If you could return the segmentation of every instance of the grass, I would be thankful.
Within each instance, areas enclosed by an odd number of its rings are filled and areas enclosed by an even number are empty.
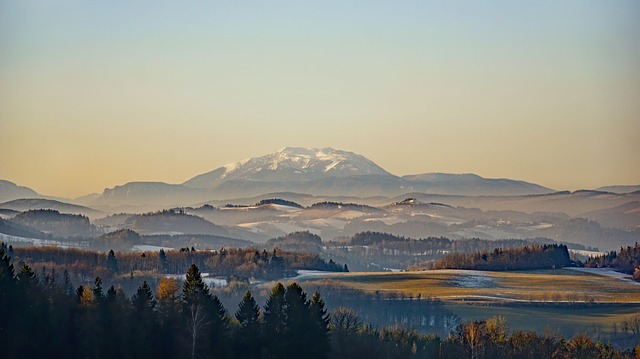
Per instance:
[[[500,315],[505,317],[509,327],[524,330],[532,330],[538,332],[543,332],[548,329],[559,332],[566,337],[579,332],[584,332],[595,338],[612,336],[614,323],[619,326],[621,322],[640,312],[640,305],[624,303],[585,305],[564,305],[560,306],[546,305],[528,305],[524,304],[506,305],[493,304],[481,305],[474,305],[458,303],[451,303],[446,305],[447,309],[455,313],[464,321],[481,320]]]
[[[620,329],[620,323],[640,313],[640,285],[618,278],[566,269],[548,270],[501,272],[456,270],[441,270],[393,273],[344,273],[328,275],[332,283],[371,293],[401,293],[409,297],[429,297],[443,300],[447,309],[458,316],[462,321],[481,320],[500,315],[506,318],[508,326],[515,330],[531,330],[541,333],[548,329],[569,338],[581,331],[598,340],[611,341],[623,346],[636,345],[640,339],[623,334],[614,335],[614,324]],[[301,278],[299,282],[310,282],[327,278],[327,276]]]
[[[439,270],[416,272],[388,273],[351,273],[331,276],[331,279],[346,286],[369,292],[396,292],[415,297],[419,294],[423,297],[431,297],[449,301],[457,301],[470,300],[491,302],[502,301],[565,302],[630,303],[640,303],[640,285],[601,275],[562,269],[513,272],[499,272],[456,270]]]

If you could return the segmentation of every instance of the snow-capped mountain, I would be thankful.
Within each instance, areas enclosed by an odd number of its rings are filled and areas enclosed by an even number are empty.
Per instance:
[[[455,195],[516,195],[549,193],[553,190],[527,182],[504,179],[489,179],[471,174],[423,174],[400,177],[388,172],[364,156],[351,152],[327,148],[317,148],[311,149],[291,147],[286,147],[273,153],[228,164],[209,172],[196,176],[182,184],[172,184],[152,182],[132,182],[106,190],[98,198],[87,198],[85,205],[116,206],[168,206],[191,205],[215,199],[221,200],[247,197],[276,192],[293,192],[314,195],[345,197],[398,196],[410,192]]]
[[[348,151],[336,150],[332,148],[311,149],[292,147],[285,147],[273,153],[229,164],[204,174],[198,175],[182,184],[188,187],[212,189],[224,182],[238,180],[244,180],[274,182],[288,182],[313,181],[328,178],[341,178],[353,176],[386,176],[395,177],[365,157]]]

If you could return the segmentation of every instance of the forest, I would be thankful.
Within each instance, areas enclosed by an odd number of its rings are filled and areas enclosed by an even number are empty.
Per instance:
[[[558,268],[570,266],[574,264],[569,255],[567,245],[555,244],[545,245],[537,245],[525,246],[517,248],[496,248],[492,251],[484,251],[472,253],[451,253],[438,260],[428,262],[414,266],[414,269],[461,269],[484,270],[524,270]]]
[[[286,286],[278,282],[273,287],[264,306],[259,306],[249,290],[233,311],[227,310],[218,297],[210,292],[196,264],[190,265],[181,288],[176,279],[162,278],[154,290],[145,280],[129,299],[120,288],[112,286],[105,290],[100,276],[95,278],[92,286],[69,287],[53,278],[39,280],[31,267],[24,263],[17,271],[4,248],[0,248],[0,331],[3,337],[3,358],[66,357],[71,358],[370,358],[633,358],[634,351],[618,350],[581,334],[567,340],[550,331],[542,335],[520,331],[510,332],[503,317],[491,318],[485,321],[459,324],[447,337],[420,334],[413,330],[401,327],[378,327],[368,324],[352,309],[341,307],[331,312],[327,311],[321,294],[317,292],[310,296],[295,282]]]
[[[318,254],[299,252],[291,252],[274,249],[269,251],[250,248],[236,248],[213,250],[196,250],[192,248],[183,248],[178,250],[135,252],[115,252],[111,250],[107,253],[79,249],[55,247],[11,247],[2,242],[0,246],[17,262],[29,263],[33,268],[40,269],[48,274],[68,272],[74,281],[85,282],[97,276],[106,279],[117,279],[138,277],[147,278],[155,278],[163,274],[176,274],[185,273],[191,264],[195,264],[205,272],[212,272],[217,276],[265,280],[279,279],[294,276],[299,269],[343,272],[346,267],[330,260],[325,262]]]
[[[601,256],[591,257],[585,264],[586,267],[604,267],[613,268],[621,272],[633,275],[634,280],[640,281],[640,245],[637,243],[633,246],[622,247],[619,252],[613,251],[610,252]]]
[[[454,240],[444,237],[431,237],[416,239],[393,235],[387,233],[366,231],[357,233],[344,241],[333,241],[325,243],[322,252],[324,256],[332,258],[337,261],[348,263],[352,270],[376,271],[386,268],[402,269],[420,267],[424,267],[424,263],[442,258],[449,254],[460,253],[464,255],[473,253],[494,251],[497,247],[499,251],[526,246],[539,246],[559,244],[558,242],[545,238],[490,240],[473,238]],[[566,244],[567,248],[585,249],[585,247],[577,244]],[[306,245],[305,249],[312,250],[313,246]],[[294,248],[292,245],[286,248]]]

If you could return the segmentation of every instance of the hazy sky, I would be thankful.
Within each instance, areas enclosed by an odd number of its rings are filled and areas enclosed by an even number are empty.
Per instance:
[[[396,175],[430,172],[475,173],[487,177],[505,177],[526,180],[557,189],[595,188],[606,184],[640,184],[640,1],[383,1],[235,1],[215,2],[107,1],[6,1],[0,1],[0,177],[51,195],[78,196],[131,181],[148,180],[177,183],[230,162],[273,152],[284,146],[331,147],[358,152]]]

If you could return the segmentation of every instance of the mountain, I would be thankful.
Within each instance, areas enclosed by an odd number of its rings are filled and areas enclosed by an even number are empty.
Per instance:
[[[4,202],[22,198],[41,198],[44,197],[33,190],[27,187],[19,186],[12,182],[4,180],[0,180],[0,202]]]
[[[640,229],[640,201],[633,201],[619,206],[582,213],[578,216],[593,220],[598,222],[604,226],[609,227],[625,229]]]
[[[230,198],[235,195],[257,195],[269,192],[292,191],[321,195],[338,196],[343,195],[365,197],[365,196],[388,195],[392,196],[413,191],[444,194],[479,195],[513,195],[551,193],[551,189],[525,182],[506,179],[488,179],[472,174],[453,174],[431,173],[400,177],[393,175],[363,156],[350,152],[330,148],[312,149],[288,147],[267,155],[229,164],[186,181],[183,185],[191,188],[210,189],[215,191],[218,197]]]
[[[401,178],[411,183],[407,186],[413,190],[430,193],[457,195],[489,195],[496,196],[505,195],[510,196],[515,195],[538,194],[542,194],[554,192],[553,190],[539,185],[521,181],[501,178],[497,179],[484,178],[474,174],[424,173],[426,174],[410,175],[404,176]]]
[[[231,163],[207,173],[199,175],[183,183],[186,187],[212,189],[224,182],[239,180],[273,183],[306,182],[329,178],[341,178],[355,176],[365,176],[374,175],[395,177],[365,157],[348,151],[336,150],[331,148],[311,149],[292,147],[286,147],[278,151],[264,156],[247,159],[239,162]]]
[[[606,186],[598,188],[595,190],[600,191],[618,193],[622,194],[627,193],[637,192],[640,191],[640,185],[615,185],[613,186]]]
[[[102,206],[146,206],[145,210],[157,210],[149,206],[160,206],[166,207],[192,205],[208,201],[257,196],[267,193],[280,192],[294,192],[320,196],[354,197],[395,196],[410,192],[458,195],[493,195],[497,196],[551,193],[553,190],[527,182],[504,179],[489,179],[471,174],[453,174],[431,173],[399,177],[388,172],[370,160],[356,153],[329,148],[313,149],[286,147],[273,153],[229,164],[197,176],[181,184],[170,184],[158,182],[133,182],[107,190],[97,198],[91,196],[82,198],[85,204],[98,208]],[[138,211],[127,207],[126,211]]]
[[[4,203],[0,203],[0,209],[7,209],[22,212],[30,210],[46,209],[55,210],[61,213],[72,214],[78,214],[93,218],[101,217],[107,214],[104,212],[87,207],[61,202],[56,200],[42,199],[18,199],[10,201]]]
[[[195,189],[180,185],[160,182],[130,182],[123,185],[117,186],[111,189],[105,189],[103,193],[96,198],[88,197],[85,198],[87,204],[99,208],[103,206],[142,206],[141,208],[125,209],[128,211],[136,211],[141,212],[174,206],[202,202],[206,201],[209,197],[208,190]]]

